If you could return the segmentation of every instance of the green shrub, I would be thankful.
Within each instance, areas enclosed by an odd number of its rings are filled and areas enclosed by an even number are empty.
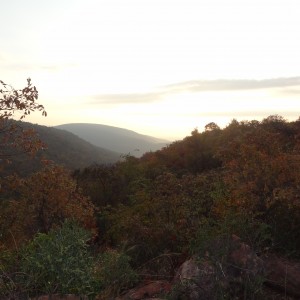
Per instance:
[[[233,234],[238,236],[256,252],[258,253],[271,246],[272,240],[271,229],[269,225],[259,220],[259,215],[257,217],[240,213],[227,212],[224,218],[216,220],[209,218],[203,219],[197,231],[195,238],[190,241],[190,250],[191,254],[199,253],[203,254],[210,241],[220,236],[230,236]]]
[[[22,251],[20,265],[20,275],[16,279],[30,295],[47,294],[51,294],[55,293],[66,294],[92,295],[98,292],[100,287],[95,278],[94,261],[86,243],[90,236],[88,232],[80,227],[75,223],[67,220],[60,229],[52,230],[47,234],[38,234]]]
[[[271,240],[270,227],[264,223],[253,217],[235,213],[228,213],[223,219],[215,220],[209,218],[203,221],[198,231],[195,239],[191,241],[190,246],[191,253],[195,255],[198,259],[200,264],[208,261],[214,270],[213,283],[214,299],[261,299],[262,287],[263,279],[262,274],[254,269],[253,272],[249,269],[242,265],[233,265],[230,259],[230,254],[239,244],[236,246],[231,235],[237,235],[245,242],[250,245],[253,252],[263,251],[264,247],[268,245]],[[228,283],[225,281],[229,274],[234,274]],[[187,289],[186,286],[179,286],[181,293]],[[175,297],[170,299],[176,299],[180,299]]]
[[[105,252],[96,257],[92,255],[86,242],[91,238],[89,232],[82,228],[72,221],[66,221],[61,228],[52,229],[48,234],[38,234],[33,240],[20,250],[14,252],[2,250],[0,252],[0,298],[10,299],[26,299],[43,294],[75,294],[92,298],[97,294],[101,294],[106,299],[105,295],[109,296],[116,295],[122,290],[128,288],[137,281],[137,275],[129,265],[130,257],[122,252],[111,250]]]
[[[100,255],[97,273],[97,277],[105,293],[109,294],[109,296],[115,296],[121,292],[119,291],[125,290],[133,285],[137,281],[138,277],[136,273],[130,265],[130,257],[122,252],[118,252],[114,250],[109,250]]]
[[[0,299],[6,299],[4,298],[14,299],[13,295],[17,292],[18,288],[15,283],[14,280],[14,275],[16,271],[17,267],[17,256],[15,252],[11,251],[8,250],[4,248],[0,248]]]

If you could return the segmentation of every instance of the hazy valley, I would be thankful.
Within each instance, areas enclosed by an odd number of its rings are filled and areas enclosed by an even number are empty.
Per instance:
[[[158,150],[166,146],[170,141],[165,140],[137,133],[133,131],[121,128],[99,124],[77,123],[71,124],[65,124],[53,127],[61,130],[62,129],[68,131],[76,135],[80,138],[96,146],[120,153],[123,155],[131,155],[137,157],[141,157],[145,152],[149,152]]]
[[[38,170],[42,167],[41,161],[52,161],[65,167],[71,170],[82,168],[92,165],[111,164],[124,159],[125,156],[130,155],[137,157],[141,157],[144,153],[159,150],[167,145],[167,141],[144,135],[126,129],[96,124],[67,124],[54,127],[43,126],[26,122],[16,122],[24,129],[33,128],[39,139],[44,145],[43,149],[38,152],[34,157],[30,158],[25,154],[21,153],[15,156],[13,161],[3,170],[4,174],[9,174],[16,171],[18,174],[27,175]]]

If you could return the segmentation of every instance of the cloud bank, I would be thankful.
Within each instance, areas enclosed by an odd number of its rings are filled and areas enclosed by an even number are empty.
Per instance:
[[[90,104],[128,104],[147,103],[159,101],[164,97],[174,94],[183,93],[215,92],[224,91],[232,91],[249,90],[264,89],[281,88],[282,90],[289,87],[293,87],[294,88],[286,91],[287,94],[297,90],[294,87],[300,86],[300,77],[292,77],[288,78],[281,78],[258,80],[229,80],[225,79],[213,80],[197,80],[181,82],[160,87],[156,91],[147,93],[135,93],[113,94],[99,94],[90,96]]]

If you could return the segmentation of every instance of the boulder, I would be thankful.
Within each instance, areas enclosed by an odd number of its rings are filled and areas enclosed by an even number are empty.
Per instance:
[[[87,297],[81,297],[76,295],[70,294],[64,295],[55,294],[51,295],[44,295],[34,298],[31,299],[34,300],[86,300],[89,298]]]
[[[152,281],[133,289],[126,293],[123,297],[117,299],[120,300],[139,300],[143,299],[145,300],[150,298],[152,299],[159,295],[168,293],[170,291],[171,287],[170,283],[166,281]],[[160,298],[155,298],[158,299]]]
[[[300,298],[300,263],[298,262],[290,261],[284,258],[279,257],[275,255],[265,255],[263,258],[265,269],[265,281],[267,285],[280,291],[285,294],[292,295]]]
[[[234,235],[230,237],[221,237],[214,240],[208,244],[204,255],[195,256],[189,260],[183,263],[177,272],[173,282],[172,299],[176,300],[183,299],[189,300],[208,299],[206,300],[225,297],[235,298],[239,299],[240,295],[253,295],[261,284],[260,278],[263,278],[264,270],[263,262],[250,247],[241,241],[238,237]]]
[[[300,263],[292,261],[273,255],[265,255],[260,257],[245,243],[238,237],[233,235],[220,237],[213,240],[207,244],[204,251],[186,261],[179,267],[171,284],[166,281],[154,281],[146,283],[129,291],[122,297],[115,300],[148,300],[152,299],[161,300],[159,296],[168,294],[168,299],[175,300],[207,300],[223,298],[234,299],[255,299],[261,297],[265,299],[300,299]]]
[[[199,262],[195,256],[189,260],[183,263],[178,270],[174,278],[171,298],[175,300],[176,299],[186,299],[190,300],[207,299],[213,299],[214,280],[215,270],[211,264],[206,261]]]

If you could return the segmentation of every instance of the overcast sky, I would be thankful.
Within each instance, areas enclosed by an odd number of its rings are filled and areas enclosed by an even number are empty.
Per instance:
[[[182,139],[197,127],[201,131],[207,123],[213,121],[224,127],[234,118],[240,120],[261,119],[271,114],[279,114],[290,120],[296,120],[300,114],[300,0],[123,0],[10,0],[1,2],[0,21],[1,34],[0,61],[0,79],[18,89],[25,86],[26,78],[30,77],[39,90],[41,103],[46,107],[49,116],[45,118],[36,113],[27,120],[44,125],[53,125],[82,122],[103,124],[126,128],[145,134],[171,139]]]

